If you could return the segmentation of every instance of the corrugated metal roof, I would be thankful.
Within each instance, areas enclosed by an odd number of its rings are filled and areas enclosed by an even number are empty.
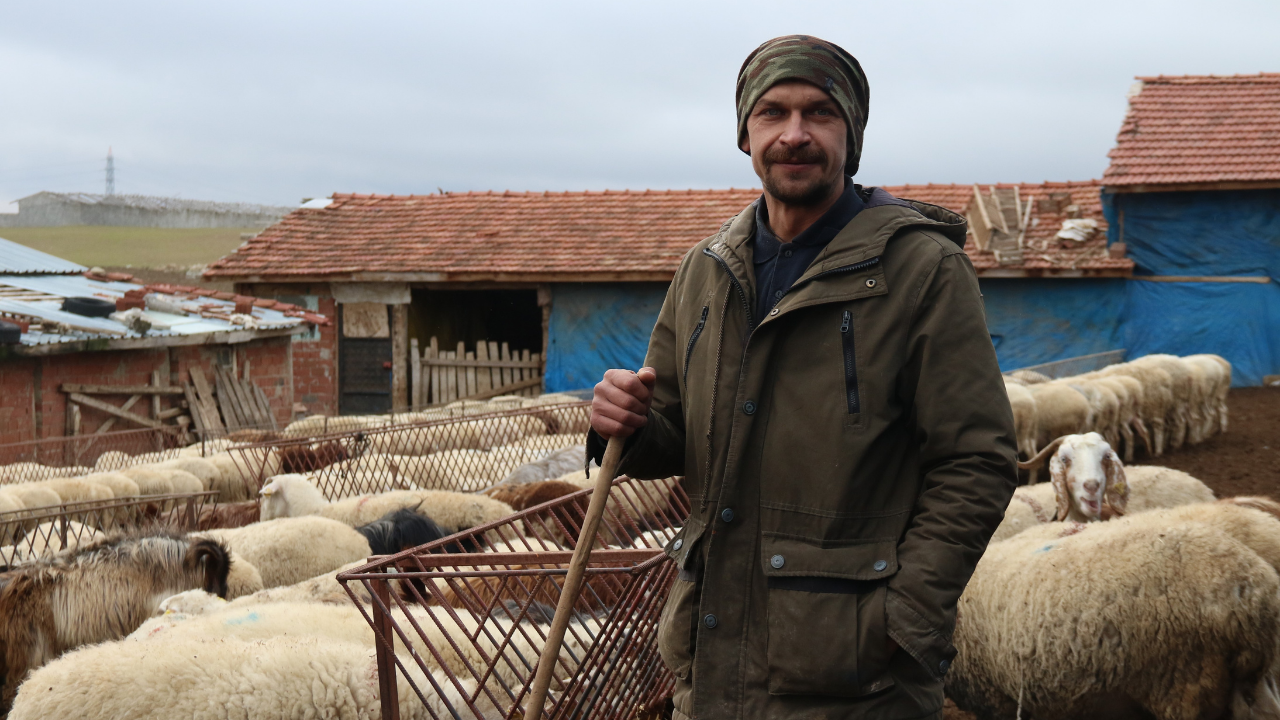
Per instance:
[[[87,268],[64,259],[0,238],[0,273],[9,274],[24,274],[28,273],[49,274],[82,274]]]
[[[139,290],[142,286],[134,283],[92,279],[81,275],[15,275],[0,275],[0,286],[28,290],[46,297],[28,300],[0,299],[0,313],[34,320],[28,332],[21,335],[21,345],[32,346],[76,342],[88,339],[136,339],[144,336],[115,319],[86,317],[61,310],[62,300],[68,297],[93,297],[114,302],[132,290]],[[164,293],[149,289],[146,296],[159,298],[183,310],[185,314],[145,310],[145,315],[154,327],[145,333],[146,337],[174,337],[251,330],[273,330],[299,327],[308,321],[304,318],[289,316],[279,309],[255,306],[248,317],[235,315],[235,301],[177,293]],[[231,318],[208,317],[210,312]]]

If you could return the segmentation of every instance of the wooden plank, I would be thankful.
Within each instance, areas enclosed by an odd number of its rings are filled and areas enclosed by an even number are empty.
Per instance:
[[[464,374],[466,379],[466,389],[464,396],[472,395],[478,391],[478,372],[477,368],[474,367],[459,371]],[[475,358],[475,351],[465,353],[468,360]]]
[[[494,385],[487,361],[490,359],[489,346],[484,340],[479,340],[476,345],[475,358],[477,362],[476,368],[468,370],[469,376],[474,377],[475,381],[474,390],[469,382],[468,395],[485,392],[491,389]]]
[[[164,426],[162,422],[141,416],[92,397],[76,393],[71,393],[68,398],[73,402],[96,409],[114,416],[145,427],[160,428]]]
[[[501,378],[500,385],[508,385],[515,381],[513,374],[513,370],[504,368],[498,371]],[[508,362],[512,360],[508,343],[503,341],[500,350],[500,360]]]
[[[252,390],[257,399],[265,421],[264,426],[269,427],[274,431],[278,431],[279,427],[273,412],[271,410],[269,402],[265,395],[265,391],[259,386],[255,384],[249,383]]]
[[[215,370],[216,376],[216,389],[218,401],[224,420],[228,422],[228,429],[235,430],[248,428],[252,426],[252,418],[247,412],[239,395],[237,385],[228,368],[219,367]],[[232,427],[232,418],[236,427]]]
[[[212,389],[202,369],[193,365],[189,370],[189,374],[196,398],[198,406],[203,414],[204,424],[204,430],[214,432],[222,431],[225,427],[218,414],[218,410]]]
[[[480,400],[507,394],[514,394],[519,391],[530,388],[536,388],[540,386],[542,381],[541,378],[534,378],[516,383],[506,385],[458,398],[458,400]]]
[[[214,401],[221,416],[226,429],[230,431],[235,431],[241,429],[242,425],[238,414],[232,406],[230,399],[230,392],[226,387],[219,368],[214,368],[214,379],[216,390]]]
[[[157,419],[163,420],[179,416],[187,412],[183,407],[175,407],[162,410],[157,414]]]
[[[62,391],[68,393],[77,393],[89,395],[99,394],[112,395],[181,395],[185,392],[182,387],[172,386],[137,385],[122,385],[118,386],[102,385],[90,385],[74,383],[64,383],[60,386]]]
[[[483,373],[490,378],[490,387],[499,387],[504,384],[501,379],[501,370],[495,369],[491,365],[489,370]],[[491,361],[496,362],[500,362],[499,355],[499,344],[495,341],[489,341],[488,346],[488,356]]]
[[[540,384],[536,387],[536,392],[540,393],[545,392],[545,386],[544,379],[545,381],[544,370],[540,368],[537,372],[537,378]],[[539,353],[534,353],[530,356],[532,361],[541,363],[542,359],[542,355]]]
[[[408,316],[408,305],[391,305],[392,326],[391,330],[392,350],[392,411],[401,411],[411,403],[409,397],[410,381],[409,373]]]
[[[422,368],[418,340],[412,337],[409,344],[410,348],[410,363],[409,367],[410,385],[409,395],[411,408],[419,407],[425,403],[421,397],[422,391]]]
[[[1265,284],[1271,282],[1271,278],[1267,276],[1138,276],[1134,275],[1129,279],[1150,282],[1194,282],[1217,283],[1252,283]]]
[[[482,360],[478,359],[470,360],[457,360],[443,357],[436,359],[424,360],[424,364],[439,366],[473,367],[492,368],[524,368],[535,369],[540,366],[537,362],[513,359],[509,360],[496,359]]]
[[[259,428],[265,427],[268,421],[259,404],[256,395],[253,391],[254,385],[249,379],[237,380],[233,373],[228,376],[247,420],[252,427]]]
[[[161,396],[158,394],[152,394],[151,399],[152,418],[160,419],[161,407]],[[157,388],[161,387],[161,376],[159,370],[154,370],[151,374],[151,385]]]
[[[441,381],[442,377],[440,368],[436,367],[430,367],[430,373],[431,393],[429,401],[432,405],[441,403]],[[437,338],[433,335],[430,339],[427,357],[428,361],[434,361],[439,358],[438,351],[438,345]]]
[[[189,383],[184,386],[184,391],[188,404],[192,420],[195,425],[197,432],[203,434],[205,427],[205,421],[202,407],[196,396],[195,391]]]
[[[341,305],[342,319],[342,333],[345,338],[388,338],[392,337],[388,314],[387,305],[379,303],[345,303]]]
[[[444,393],[443,402],[448,403],[457,398],[458,394],[457,374],[458,372],[457,368],[446,368],[444,379]],[[448,351],[446,354],[450,359],[455,355],[455,351]]]

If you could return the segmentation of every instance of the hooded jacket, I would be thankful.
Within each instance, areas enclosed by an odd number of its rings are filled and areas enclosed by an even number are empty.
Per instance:
[[[941,712],[943,677],[955,652],[951,642],[958,600],[1017,484],[1013,418],[987,329],[976,274],[963,250],[964,218],[936,206],[908,201],[865,208],[840,232],[766,317],[753,317],[752,235],[756,216],[749,207],[687,253],[675,275],[652,335],[646,361],[658,374],[648,422],[630,441],[619,471],[637,479],[683,475],[693,513],[665,551],[681,568],[659,622],[659,651],[676,678],[676,718],[916,718]],[[901,647],[890,655],[889,637]]]

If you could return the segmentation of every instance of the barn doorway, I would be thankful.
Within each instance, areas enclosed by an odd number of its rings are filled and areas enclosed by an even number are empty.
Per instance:
[[[339,315],[339,413],[343,415],[381,414],[390,412],[392,407],[392,369],[393,351],[392,347],[390,306],[379,303],[343,303]]]

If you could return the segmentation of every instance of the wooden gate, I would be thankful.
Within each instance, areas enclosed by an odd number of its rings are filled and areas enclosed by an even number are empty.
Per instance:
[[[463,399],[484,399],[502,395],[536,396],[542,392],[543,360],[541,355],[527,350],[510,350],[506,342],[478,341],[473,351],[466,350],[465,343],[459,342],[454,350],[440,350],[436,339],[433,335],[428,347],[420,351],[418,340],[411,340],[412,405],[416,407],[445,404]]]

